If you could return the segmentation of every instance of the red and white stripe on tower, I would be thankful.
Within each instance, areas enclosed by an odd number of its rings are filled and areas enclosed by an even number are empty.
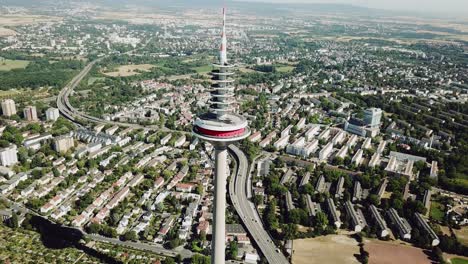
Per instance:
[[[223,8],[223,22],[222,33],[222,37],[220,51],[220,64],[222,65],[227,64],[227,42],[225,25],[226,23],[226,10],[227,9]]]

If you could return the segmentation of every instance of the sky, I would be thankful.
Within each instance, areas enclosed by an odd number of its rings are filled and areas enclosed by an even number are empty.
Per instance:
[[[458,14],[464,13],[468,16],[468,0],[247,0],[250,1],[280,3],[318,3],[341,4],[349,4],[373,8],[392,10],[425,12],[449,14],[451,13]]]

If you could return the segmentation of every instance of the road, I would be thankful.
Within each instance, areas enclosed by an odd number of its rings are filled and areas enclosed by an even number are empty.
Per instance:
[[[86,236],[95,241],[103,242],[121,246],[128,247],[139,250],[148,251],[161,255],[174,257],[180,254],[184,258],[191,258],[193,254],[191,251],[185,249],[173,250],[169,250],[164,248],[160,245],[155,244],[151,243],[146,243],[127,241],[122,241],[118,239],[105,237],[98,235],[90,234]]]
[[[275,245],[272,241],[272,239],[267,231],[265,230],[254,204],[250,200],[249,198],[251,186],[250,173],[248,172],[249,166],[247,158],[243,152],[234,145],[230,145],[229,148],[232,155],[237,159],[237,172],[233,178],[232,176],[229,185],[229,194],[231,199],[238,214],[243,222],[249,233],[255,241],[265,257],[270,264],[285,264],[290,262],[287,259]]]

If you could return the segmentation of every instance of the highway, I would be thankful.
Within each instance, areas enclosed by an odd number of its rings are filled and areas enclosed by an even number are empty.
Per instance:
[[[287,259],[275,245],[272,240],[268,232],[265,230],[254,204],[250,201],[251,191],[250,177],[248,160],[244,153],[237,147],[230,144],[229,149],[237,161],[237,172],[233,178],[232,176],[229,185],[229,194],[232,202],[238,214],[243,222],[249,233],[255,241],[265,257],[270,264],[285,264],[290,262]]]

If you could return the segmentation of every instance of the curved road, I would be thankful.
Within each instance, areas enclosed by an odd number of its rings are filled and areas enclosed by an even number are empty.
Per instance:
[[[249,167],[247,158],[243,152],[237,147],[231,144],[229,148],[237,160],[237,172],[236,176],[231,178],[229,185],[229,194],[232,202],[248,231],[255,241],[265,257],[270,264],[285,264],[289,262],[272,241],[272,239],[265,229],[259,216],[254,204],[249,200],[251,184],[250,183],[250,173],[248,173],[248,167]]]

